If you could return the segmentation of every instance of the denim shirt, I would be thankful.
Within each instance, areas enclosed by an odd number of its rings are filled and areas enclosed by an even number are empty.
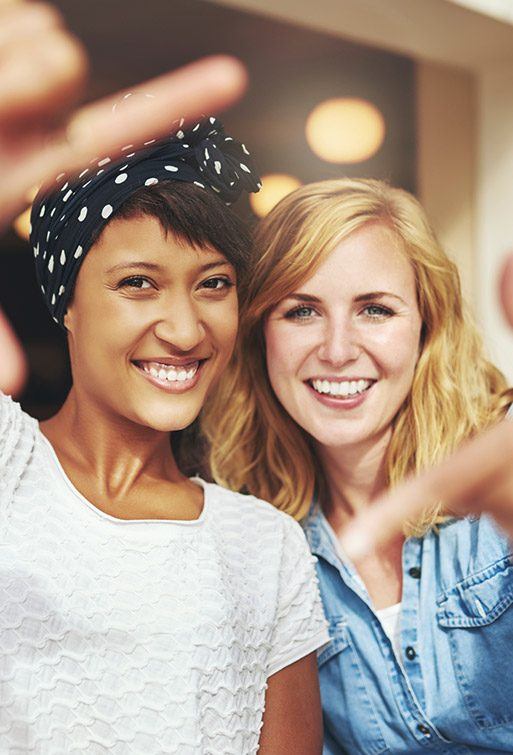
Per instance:
[[[513,558],[511,545],[488,516],[448,521],[435,532],[405,541],[402,554],[403,588],[400,633],[401,658],[397,659],[362,583],[351,564],[340,557],[333,531],[318,506],[313,506],[304,528],[317,564],[321,593],[332,642],[318,654],[325,732],[324,755],[398,753],[478,753],[513,752]]]

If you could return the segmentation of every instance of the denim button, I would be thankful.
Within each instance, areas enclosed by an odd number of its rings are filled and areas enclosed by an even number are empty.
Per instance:
[[[413,577],[411,578],[419,579],[421,575],[421,569],[418,567],[411,567],[408,571],[409,576]]]
[[[417,729],[419,732],[428,737],[432,735],[431,734],[430,730],[426,725],[422,724],[418,724]]]
[[[414,648],[410,646],[409,646],[405,648],[405,653],[408,660],[412,660],[417,656],[416,652]]]

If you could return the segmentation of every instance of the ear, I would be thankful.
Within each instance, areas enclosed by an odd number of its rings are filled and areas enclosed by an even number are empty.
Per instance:
[[[71,332],[73,331],[73,316],[74,312],[72,303],[70,302],[68,306],[65,314],[63,319],[63,323],[66,331]]]

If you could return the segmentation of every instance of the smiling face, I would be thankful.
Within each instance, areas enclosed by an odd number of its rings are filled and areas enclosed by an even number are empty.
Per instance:
[[[417,302],[414,274],[400,240],[387,225],[376,222],[365,225],[341,241],[312,277],[274,308],[264,325],[268,373],[273,390],[285,410],[322,448],[367,449],[377,443],[388,444],[393,419],[409,393],[419,352],[419,343],[422,324]]]
[[[158,220],[150,216],[139,216],[127,219],[112,219],[83,262],[77,280],[72,301],[65,317],[75,391],[105,412],[160,431],[176,431],[188,426],[197,416],[211,387],[229,361],[235,341],[238,319],[235,269],[220,252],[208,248],[197,249],[164,232]]]

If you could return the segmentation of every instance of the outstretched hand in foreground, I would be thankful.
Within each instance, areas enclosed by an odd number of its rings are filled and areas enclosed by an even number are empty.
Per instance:
[[[513,539],[513,420],[504,418],[500,423],[465,443],[444,462],[420,475],[413,477],[378,499],[354,519],[346,528],[341,538],[342,546],[349,557],[356,561],[393,540],[403,529],[405,523],[417,519],[424,509],[430,508],[439,501],[443,501],[446,510],[457,515],[485,512],[490,513],[509,536]],[[506,261],[501,279],[500,294],[503,311],[508,322],[513,328],[513,253]]]
[[[222,56],[207,58],[142,84],[130,91],[142,94],[123,99],[125,91],[91,104],[73,109],[84,88],[87,71],[87,57],[81,45],[64,26],[61,17],[53,7],[45,4],[0,0],[0,232],[25,205],[31,189],[53,179],[58,173],[82,166],[95,157],[114,156],[124,144],[137,143],[169,133],[172,122],[183,116],[192,117],[224,108],[240,96],[245,87],[246,75],[242,65],[232,58]],[[26,370],[23,353],[5,316],[0,309],[0,392],[15,393],[23,386]]]

